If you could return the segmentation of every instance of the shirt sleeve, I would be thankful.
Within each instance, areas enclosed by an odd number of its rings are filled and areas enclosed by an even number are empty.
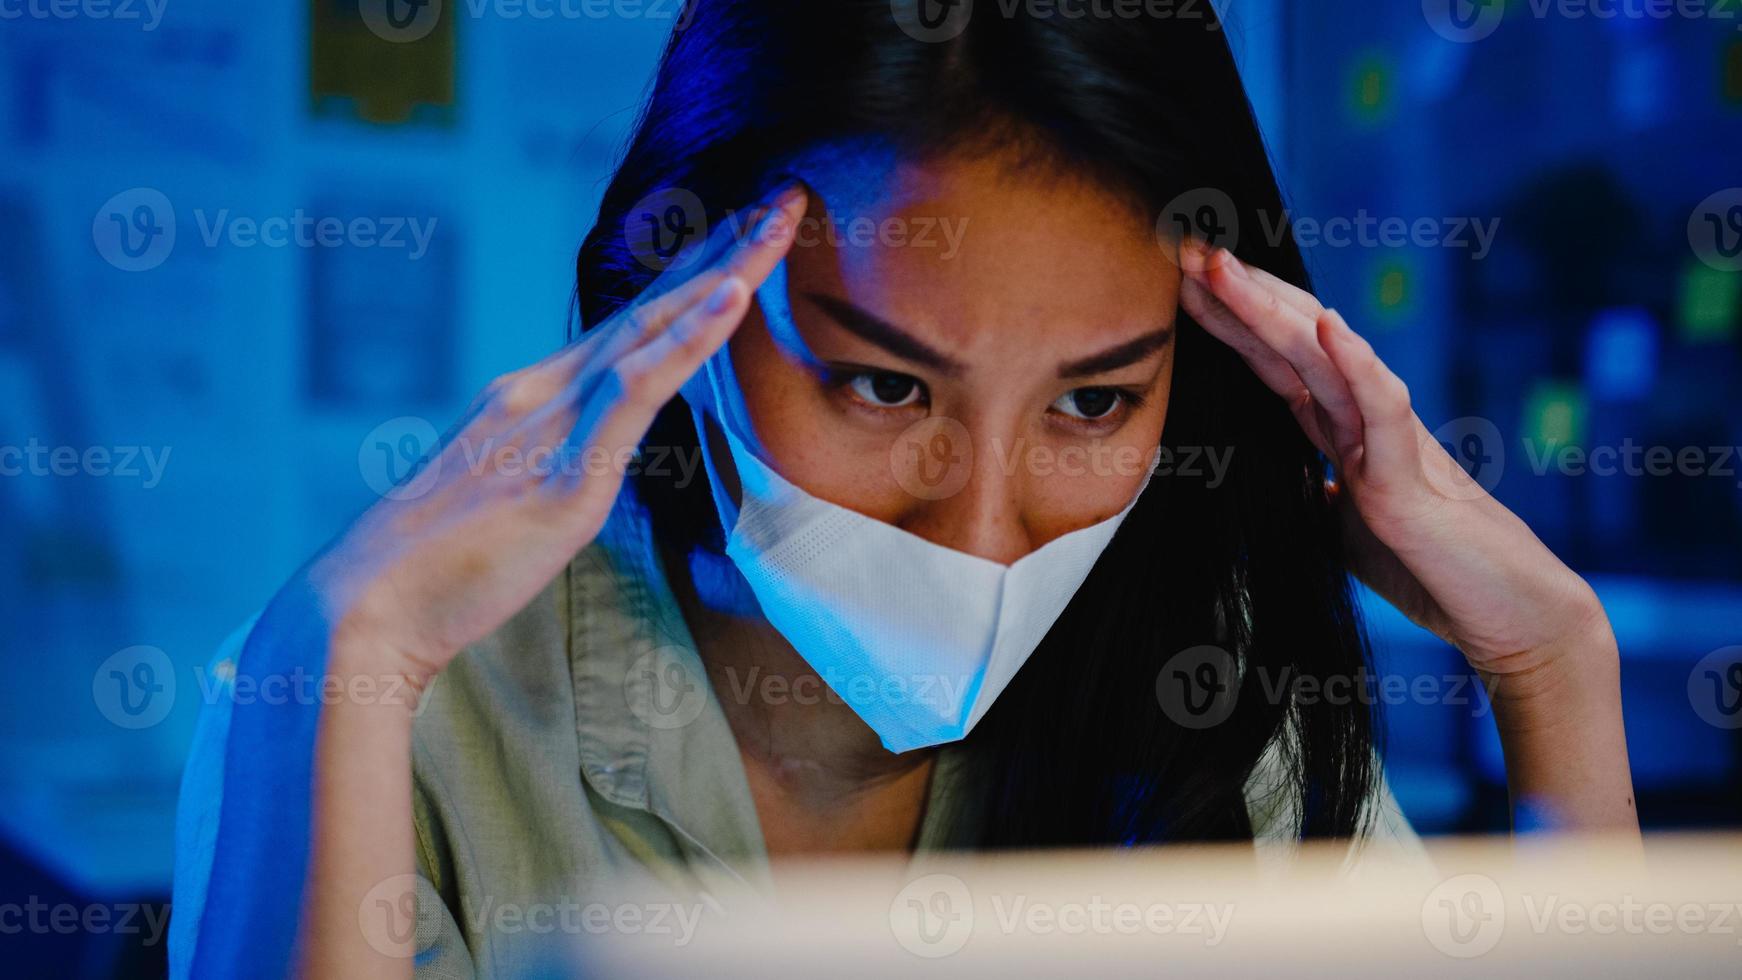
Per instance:
[[[201,687],[208,695],[197,720],[180,787],[175,826],[173,905],[168,946],[169,976],[178,980],[190,976],[215,864],[224,788],[224,773],[233,709],[238,659],[261,616],[257,613],[224,640],[206,667],[208,677]],[[440,896],[447,865],[436,856],[442,851],[441,836],[426,829],[434,825],[421,785],[414,801],[420,823],[418,839],[417,936],[416,976],[438,980],[469,980],[475,975],[470,954],[454,914]]]
[[[180,786],[174,832],[173,906],[168,945],[169,977],[188,978],[212,871],[223,788],[225,749],[229,731],[236,660],[260,615],[256,614],[224,640],[207,666],[207,682],[201,686],[210,696],[200,710]]]
[[[419,980],[472,980],[476,975],[474,957],[456,917],[455,908],[464,908],[458,897],[456,871],[443,823],[422,779],[414,768],[413,809],[419,881],[416,888],[417,920],[415,975]]]
[[[320,697],[282,695],[281,685],[324,676],[329,640],[320,598],[304,582],[279,592],[245,632],[235,656],[217,661],[222,680],[206,698],[214,714],[197,750],[184,791],[189,838],[180,855],[187,871],[176,874],[189,904],[175,908],[181,937],[175,965],[195,976],[286,975],[294,968],[310,849],[315,755],[321,710]]]

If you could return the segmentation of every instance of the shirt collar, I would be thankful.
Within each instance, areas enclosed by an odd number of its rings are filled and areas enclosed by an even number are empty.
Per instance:
[[[664,571],[647,510],[629,487],[624,488],[593,546],[582,550],[569,569],[570,660],[575,687],[576,726],[583,776],[595,792],[614,804],[650,812],[668,824],[688,854],[705,859],[742,884],[767,887],[767,853],[736,742]],[[954,743],[939,753],[917,846],[919,853],[971,844],[964,831],[977,823],[972,801],[959,791],[967,753]]]

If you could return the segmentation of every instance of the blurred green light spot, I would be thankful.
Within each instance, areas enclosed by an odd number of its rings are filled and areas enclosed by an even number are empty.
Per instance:
[[[1696,261],[1688,266],[1683,276],[1679,317],[1682,337],[1687,342],[1718,342],[1730,340],[1736,335],[1739,308],[1742,304],[1742,274],[1720,270]]]
[[[1578,446],[1582,438],[1586,399],[1580,385],[1560,381],[1538,381],[1528,394],[1523,415],[1524,424],[1531,440],[1538,446],[1550,444],[1561,446]]]
[[[1381,59],[1375,56],[1363,59],[1357,64],[1354,76],[1352,110],[1356,117],[1368,121],[1376,120],[1384,114],[1389,105],[1392,86],[1391,70]]]
[[[1383,320],[1394,322],[1407,313],[1411,305],[1413,280],[1408,264],[1392,261],[1380,264],[1374,275],[1372,299],[1373,309]]]

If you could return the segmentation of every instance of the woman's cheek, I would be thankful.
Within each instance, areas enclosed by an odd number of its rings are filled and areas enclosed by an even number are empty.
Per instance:
[[[763,438],[776,469],[787,479],[814,496],[883,520],[901,512],[903,492],[892,471],[892,449],[900,433],[858,418],[855,410],[844,410],[818,385],[809,394],[788,390],[789,397],[765,408],[772,423]]]

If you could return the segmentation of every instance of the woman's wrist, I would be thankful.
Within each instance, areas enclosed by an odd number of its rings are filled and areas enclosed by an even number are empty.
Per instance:
[[[278,665],[282,669],[296,668],[314,676],[313,702],[325,711],[350,705],[385,709],[410,719],[437,671],[402,654],[400,646],[389,642],[361,616],[337,609],[330,581],[324,581],[318,568],[312,567],[291,579],[268,606],[260,627],[281,635],[302,637],[295,645],[296,665]]]
[[[333,631],[328,653],[327,678],[330,685],[347,693],[344,700],[358,705],[392,711],[396,715],[402,714],[407,721],[414,717],[421,702],[439,670],[405,655],[393,645],[384,643],[371,634],[341,628]]]
[[[1505,759],[1515,827],[1637,834],[1638,824],[1623,723],[1618,645],[1605,614],[1592,598],[1592,610],[1580,610],[1574,628],[1548,647],[1519,655],[1520,669],[1486,676]]]
[[[1492,698],[1496,721],[1503,737],[1509,733],[1521,734],[1589,723],[1597,712],[1620,711],[1619,648],[1606,614],[1594,594],[1568,617],[1572,626],[1549,645],[1508,657],[1499,669],[1484,672],[1484,684]]]

